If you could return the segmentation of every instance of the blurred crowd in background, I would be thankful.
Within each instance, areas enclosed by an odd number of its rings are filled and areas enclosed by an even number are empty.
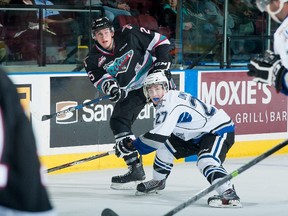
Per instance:
[[[91,19],[106,16],[112,21],[115,28],[119,28],[128,23],[142,26],[151,30],[160,32],[168,37],[171,42],[171,54],[174,59],[174,64],[178,62],[177,54],[181,53],[181,64],[188,65],[200,56],[205,54],[204,62],[219,62],[221,55],[224,38],[228,39],[228,54],[232,62],[248,62],[251,57],[267,49],[267,44],[273,42],[263,36],[272,35],[274,27],[267,29],[267,15],[258,11],[253,0],[228,0],[228,14],[224,13],[224,0],[114,0],[9,0],[0,0],[0,62],[5,65],[22,64],[37,64],[43,56],[45,64],[80,64],[91,46]],[[227,31],[223,31],[224,21],[226,19]],[[180,2],[183,7],[178,7]]]

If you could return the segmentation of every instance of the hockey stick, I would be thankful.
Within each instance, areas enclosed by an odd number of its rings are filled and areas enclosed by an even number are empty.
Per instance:
[[[58,112],[47,115],[43,115],[42,117],[42,121],[44,121],[64,114],[70,112],[80,109],[81,109],[86,106],[100,102],[103,100],[110,98],[110,96],[109,95],[105,95],[105,96],[97,98],[85,103],[72,107],[70,107],[64,110],[62,110]],[[129,91],[142,87],[142,84],[139,84],[132,87],[129,87],[123,90],[124,91],[125,91],[126,96],[124,98],[126,97]]]
[[[288,144],[288,140],[286,140],[281,143],[275,146],[269,150],[242,166],[226,176],[216,183],[211,185],[208,187],[202,190],[198,193],[186,201],[176,207],[164,215],[162,216],[172,216],[190,205],[206,195],[215,189],[231,179],[237,176],[246,170],[250,168],[261,161],[274,153],[284,147]],[[117,214],[112,210],[108,208],[107,208],[102,211],[102,216],[117,216]]]
[[[109,98],[110,97],[109,95],[105,95],[105,96],[97,98],[85,103],[72,107],[70,107],[64,110],[62,110],[58,112],[47,115],[43,115],[42,117],[42,121],[44,121],[64,114],[70,112],[80,109],[86,106],[90,106],[89,105],[97,103],[101,101]]]
[[[60,170],[66,168],[76,165],[93,160],[101,158],[115,153],[115,150],[113,150],[103,153],[92,156],[85,158],[81,159],[68,163],[51,168],[47,169],[47,173],[49,173]]]
[[[269,150],[254,159],[247,163],[242,166],[226,176],[216,183],[211,185],[208,187],[202,190],[198,193],[183,203],[179,205],[164,215],[165,216],[172,216],[174,215],[188,206],[206,195],[226,182],[233,178],[237,176],[246,170],[250,168],[261,161],[274,153],[284,147],[288,144],[288,140],[286,140],[281,143],[275,146]]]

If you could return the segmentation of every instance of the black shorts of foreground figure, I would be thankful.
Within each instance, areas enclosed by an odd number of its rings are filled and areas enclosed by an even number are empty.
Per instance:
[[[177,206],[167,213],[162,216],[172,216],[190,205],[206,195],[215,189],[231,179],[239,175],[240,174],[253,166],[266,158],[284,147],[288,144],[288,140],[286,140],[281,143],[275,146],[254,159],[235,170],[228,175],[226,176],[216,183],[211,185],[208,187],[202,190],[198,193],[186,201]],[[101,215],[104,216],[119,216],[114,211],[108,208],[107,208],[105,209],[104,209]]]

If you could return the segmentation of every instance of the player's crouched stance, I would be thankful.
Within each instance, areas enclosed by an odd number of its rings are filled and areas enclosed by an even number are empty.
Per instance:
[[[173,166],[173,160],[193,155],[198,155],[197,166],[206,179],[212,184],[217,182],[228,174],[222,165],[226,157],[226,154],[234,142],[234,124],[230,117],[221,109],[219,109],[200,100],[187,93],[168,89],[168,82],[163,72],[159,71],[148,75],[144,83],[143,91],[147,99],[153,102],[156,110],[153,129],[134,140],[127,137],[116,144],[115,148],[117,156],[122,158],[130,154],[136,150],[142,155],[150,153],[156,150],[156,154],[153,167],[153,179],[149,181],[138,184],[136,193],[141,193],[145,194],[150,193],[164,189],[167,177],[170,173]],[[208,205],[214,207],[242,207],[240,199],[236,193],[233,186],[230,181],[228,181],[216,189],[219,195],[212,196],[208,200]]]

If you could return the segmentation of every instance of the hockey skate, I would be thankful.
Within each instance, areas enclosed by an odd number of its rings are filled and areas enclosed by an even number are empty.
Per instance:
[[[142,163],[136,163],[136,164],[129,166],[129,170],[126,174],[117,176],[113,176],[112,179],[111,189],[119,190],[123,190],[136,189],[137,184],[141,183],[146,178]]]
[[[240,199],[236,193],[234,186],[233,188],[226,190],[223,194],[219,195],[215,195],[209,198],[208,199],[208,205],[212,207],[221,208],[241,208],[242,206]]]
[[[142,195],[154,193],[159,194],[157,193],[165,188],[166,180],[167,179],[159,180],[153,180],[152,178],[152,180],[138,184],[137,186],[137,190],[135,195]]]

